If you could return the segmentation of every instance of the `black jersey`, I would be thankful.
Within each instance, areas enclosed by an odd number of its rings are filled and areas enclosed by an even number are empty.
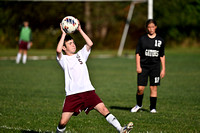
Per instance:
[[[153,38],[149,38],[147,34],[144,35],[140,38],[136,48],[136,54],[139,54],[140,56],[140,60],[141,66],[146,65],[151,65],[160,64],[160,57],[163,57],[165,53],[164,52],[164,41],[160,36],[156,35],[157,36]]]

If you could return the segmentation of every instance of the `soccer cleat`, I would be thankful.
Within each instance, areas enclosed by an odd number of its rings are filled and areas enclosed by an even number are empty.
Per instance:
[[[120,132],[121,133],[130,133],[130,131],[131,131],[133,127],[133,123],[131,122],[129,122],[126,126],[122,127],[122,128]]]
[[[153,109],[149,112],[152,113],[156,113],[157,112],[156,109]]]
[[[140,109],[143,108],[137,105],[131,109],[131,112],[136,112]]]

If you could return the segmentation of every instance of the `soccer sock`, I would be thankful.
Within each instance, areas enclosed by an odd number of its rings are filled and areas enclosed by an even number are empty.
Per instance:
[[[16,59],[16,63],[19,64],[21,57],[21,53],[18,53]]]
[[[155,109],[156,109],[157,97],[150,97],[150,110]]]
[[[56,133],[64,133],[64,132],[66,128],[66,127],[59,124],[57,128]]]
[[[105,117],[107,121],[119,131],[120,131],[122,127],[121,126],[121,125],[117,119],[116,117],[109,113],[109,115],[108,113]]]
[[[23,61],[22,59],[23,64],[26,64],[27,56],[25,53],[23,56]]]
[[[140,95],[136,94],[137,105],[140,107],[142,107],[143,95],[145,94]]]

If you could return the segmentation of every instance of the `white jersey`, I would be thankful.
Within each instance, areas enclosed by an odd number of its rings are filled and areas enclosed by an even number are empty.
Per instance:
[[[75,54],[71,56],[65,55],[62,54],[60,60],[57,56],[57,60],[64,71],[65,79],[65,88],[66,96],[75,94],[88,91],[94,90],[94,88],[91,83],[90,80],[88,70],[86,64],[86,62],[90,53],[90,51],[87,51],[86,46],[86,44],[82,49]]]

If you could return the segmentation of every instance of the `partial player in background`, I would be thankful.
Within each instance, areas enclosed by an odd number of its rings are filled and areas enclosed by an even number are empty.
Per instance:
[[[22,56],[22,62],[24,64],[26,64],[27,58],[27,50],[30,49],[31,45],[32,47],[32,32],[30,26],[29,28],[29,23],[28,21],[24,21],[23,24],[24,25],[21,30],[20,32],[19,41],[19,49],[16,59],[16,63],[19,64]],[[23,54],[23,58],[22,55],[22,53]]]
[[[156,113],[157,93],[157,88],[160,84],[160,79],[162,79],[165,75],[165,60],[164,45],[164,41],[160,36],[156,34],[157,24],[155,20],[151,19],[146,22],[146,24],[147,34],[143,35],[139,40],[136,50],[136,70],[138,74],[137,77],[138,82],[137,83],[138,86],[137,91],[136,97],[137,105],[131,109],[131,112],[136,112],[140,109],[142,108],[142,104],[144,92],[145,87],[147,86],[148,78],[150,79],[150,112],[152,113]],[[160,72],[160,65],[162,66],[162,70]]]
[[[76,45],[73,39],[70,35],[66,34],[67,30],[63,31],[63,25],[60,24],[60,28],[62,32],[62,34],[60,38],[58,38],[59,42],[58,43],[56,53],[57,51],[57,60],[64,72],[65,78],[65,88],[66,96],[63,108],[61,119],[57,127],[56,133],[64,133],[67,124],[72,116],[77,116],[83,109],[87,115],[91,110],[95,109],[96,110],[105,117],[105,119],[121,133],[129,133],[130,131],[133,127],[133,123],[131,122],[126,126],[122,127],[118,120],[117,120],[115,116],[110,113],[102,101],[95,92],[95,89],[91,83],[87,67],[86,62],[91,51],[91,47],[93,46],[93,42],[90,39],[81,28],[79,21],[78,22],[78,29],[77,29],[82,36],[86,42],[86,43],[81,50],[79,50],[76,54]],[[67,21],[70,23],[74,22],[73,20]]]

